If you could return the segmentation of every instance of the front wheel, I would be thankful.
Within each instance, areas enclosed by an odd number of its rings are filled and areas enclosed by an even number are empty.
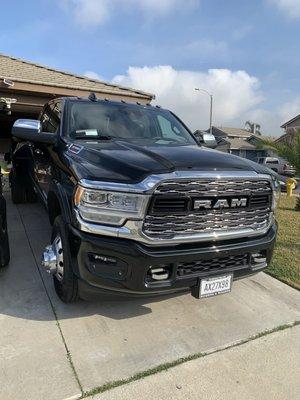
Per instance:
[[[68,234],[65,223],[61,215],[55,218],[53,227],[51,240],[52,244],[52,247],[56,255],[56,272],[53,277],[54,282],[55,290],[58,296],[63,302],[68,303],[74,302],[79,299],[78,288],[78,280],[73,271],[71,258],[70,251],[70,245],[69,241]]]

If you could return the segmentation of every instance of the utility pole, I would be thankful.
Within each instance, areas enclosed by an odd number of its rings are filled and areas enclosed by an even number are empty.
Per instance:
[[[207,94],[210,98],[210,129],[209,127],[210,131],[210,134],[212,134],[212,125],[213,109],[213,95],[206,90],[201,88],[195,88],[196,91],[200,91]]]

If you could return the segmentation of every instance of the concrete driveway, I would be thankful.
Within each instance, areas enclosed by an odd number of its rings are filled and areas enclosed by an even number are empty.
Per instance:
[[[179,359],[184,358],[181,362],[195,359],[195,374],[198,367],[196,357],[226,348],[242,349],[250,338],[269,330],[273,332],[283,325],[291,325],[300,319],[300,293],[262,273],[254,277],[235,283],[232,294],[199,301],[187,294],[150,299],[103,298],[96,302],[81,302],[70,305],[61,304],[54,291],[51,278],[39,268],[41,250],[49,242],[50,228],[45,211],[40,204],[13,206],[8,197],[8,217],[12,255],[10,267],[0,273],[0,399],[11,400],[57,400],[79,398],[84,393],[94,393],[105,389],[104,384],[113,382],[108,388],[123,383],[118,381],[141,377],[177,364]],[[142,385],[138,396],[134,390],[127,398],[143,397],[143,391],[147,389]],[[124,394],[112,391],[112,398],[125,399]],[[289,348],[292,355],[296,356],[293,348]],[[288,372],[285,379],[290,379]],[[105,393],[101,398],[108,398]]]

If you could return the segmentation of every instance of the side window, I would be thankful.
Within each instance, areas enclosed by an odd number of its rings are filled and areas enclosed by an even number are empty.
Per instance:
[[[42,131],[47,132],[56,133],[58,129],[60,123],[61,109],[60,102],[56,102],[58,103],[52,103],[46,106],[41,116]]]
[[[162,137],[169,138],[173,138],[178,140],[178,136],[180,136],[180,132],[178,128],[176,126],[172,126],[171,122],[167,119],[160,115],[158,115],[157,119],[159,124],[162,136]]]

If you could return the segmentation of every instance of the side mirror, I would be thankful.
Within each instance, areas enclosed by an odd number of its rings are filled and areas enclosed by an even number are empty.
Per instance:
[[[198,143],[202,145],[203,146],[211,148],[216,148],[217,146],[217,142],[214,135],[211,134],[206,132],[202,132],[198,130],[199,131],[194,132],[194,135]]]
[[[28,141],[38,142],[48,144],[55,144],[57,139],[56,134],[41,131],[41,124],[39,120],[25,119],[17,119],[13,125],[12,130],[12,136],[21,139]]]

